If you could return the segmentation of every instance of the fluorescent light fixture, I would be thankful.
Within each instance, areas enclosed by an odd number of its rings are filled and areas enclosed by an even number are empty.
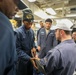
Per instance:
[[[43,11],[42,10],[34,12],[34,14],[43,19],[49,18],[48,17],[48,15]]]
[[[47,7],[46,12],[52,15],[56,15],[56,13],[52,8],[48,8]]]
[[[27,0],[30,2],[35,2],[37,0]]]
[[[66,17],[76,17],[76,14],[67,14]]]
[[[48,15],[43,11],[42,10],[34,12],[35,15],[43,19],[52,18],[58,18],[55,16]]]

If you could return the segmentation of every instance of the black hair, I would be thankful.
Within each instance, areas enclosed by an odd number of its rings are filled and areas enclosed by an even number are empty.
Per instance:
[[[67,35],[71,34],[71,31],[64,30],[64,31]]]
[[[30,21],[29,19],[23,19],[23,21],[31,22]]]
[[[23,19],[23,21],[31,22],[35,22],[33,20],[29,19]]]
[[[52,23],[52,20],[49,18],[44,21],[46,22],[48,22]]]

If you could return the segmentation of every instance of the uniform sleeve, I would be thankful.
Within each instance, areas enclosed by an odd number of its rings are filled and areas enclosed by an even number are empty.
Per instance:
[[[39,32],[41,28],[37,31],[37,41],[38,39]]]
[[[33,44],[33,48],[36,48],[36,45],[34,40]]]
[[[35,39],[34,30],[33,33],[33,48],[36,48]]]
[[[16,60],[16,50],[15,43],[14,36],[13,32],[12,27],[8,27],[3,24],[0,24],[0,75],[15,75],[16,71],[16,62],[15,64]],[[11,25],[10,24],[10,26],[11,26]]]
[[[15,41],[12,40],[14,37],[11,36],[12,43],[11,52],[10,50],[11,56],[10,61],[8,62],[12,62],[10,64],[6,69],[8,69],[12,67],[12,68],[9,73],[8,75],[16,75],[16,70],[17,58],[16,48]],[[11,34],[10,33],[10,35],[11,35]],[[5,73],[6,75],[6,72]]]
[[[37,41],[38,39],[39,29],[37,32]]]
[[[60,56],[60,52],[57,50],[53,50],[52,52],[52,50],[48,52],[46,56],[42,59],[40,61],[44,66],[45,64],[45,69],[48,75],[51,74],[52,74],[53,70],[57,68],[59,64]]]
[[[21,37],[20,33],[18,32],[16,32],[16,47],[18,58],[25,58],[23,59],[29,60],[30,58],[30,56],[23,51],[25,50],[22,50],[21,41],[20,37]]]
[[[40,31],[38,32],[38,36],[37,45],[40,46],[41,44],[41,40]]]

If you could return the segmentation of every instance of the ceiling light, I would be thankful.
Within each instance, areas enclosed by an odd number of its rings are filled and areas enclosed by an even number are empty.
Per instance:
[[[35,2],[37,0],[27,0],[30,2]]]
[[[65,16],[67,17],[76,17],[76,14],[69,14],[67,15]]]
[[[52,18],[58,18],[56,16],[48,15],[43,11],[39,10],[41,11],[38,11],[34,12],[35,15],[43,19]]]
[[[56,13],[52,8],[48,8],[47,7],[46,12],[52,15],[56,15]]]
[[[43,11],[42,10],[34,12],[34,14],[43,19],[45,19],[49,16]]]

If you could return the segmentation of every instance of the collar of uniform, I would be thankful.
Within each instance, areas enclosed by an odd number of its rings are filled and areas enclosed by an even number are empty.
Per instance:
[[[73,43],[75,41],[73,39],[69,39],[67,40],[66,40],[60,43]]]
[[[50,28],[49,30],[45,28],[45,30],[50,31]]]

